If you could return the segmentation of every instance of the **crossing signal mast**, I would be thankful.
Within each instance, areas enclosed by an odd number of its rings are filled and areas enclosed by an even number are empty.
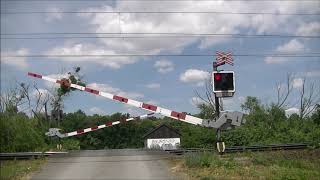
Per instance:
[[[46,134],[47,136],[63,138],[79,135],[97,130],[130,121],[134,120],[138,120],[147,118],[155,114],[159,114],[173,119],[182,121],[190,124],[217,129],[219,133],[221,129],[227,129],[235,127],[241,126],[245,121],[241,112],[232,111],[222,111],[220,114],[219,108],[217,108],[218,116],[214,119],[202,119],[188,114],[183,112],[179,112],[164,108],[154,105],[138,101],[117,95],[112,94],[107,92],[103,92],[89,87],[71,83],[69,79],[65,78],[61,79],[54,79],[50,77],[35,73],[29,72],[28,76],[45,80],[50,82],[59,84],[64,88],[73,88],[106,98],[113,101],[122,103],[151,112],[151,113],[144,115],[130,118],[123,120],[112,122],[107,122],[101,125],[77,130],[72,132],[66,133],[61,133],[59,128],[50,128]],[[214,87],[214,91],[216,95],[216,106],[219,106],[217,98],[220,97],[232,96],[235,92],[234,88],[234,81],[233,72],[229,71],[222,72],[218,72],[213,71],[213,77],[215,77],[213,83]],[[221,60],[220,65],[224,64],[226,62],[224,58],[222,58],[223,62]],[[229,84],[232,79],[233,84]]]
[[[233,97],[233,96],[235,92],[235,82],[234,71],[220,71],[219,72],[218,67],[227,63],[233,66],[233,62],[232,53],[230,52],[226,53],[217,51],[219,52],[216,52],[216,62],[213,63],[212,81],[213,91],[214,95],[215,93],[215,108],[217,117],[220,117],[220,103],[219,98],[224,97]],[[221,137],[221,133],[222,127],[218,128],[217,129],[216,134],[217,144],[217,148],[220,153],[223,153],[225,149],[225,144],[222,140]]]
[[[232,55],[230,52],[226,53],[221,52],[217,52],[216,55],[216,62],[213,63],[212,82],[213,88],[213,92],[214,92],[216,97],[231,97],[234,95],[235,91],[235,82],[234,71],[220,71],[219,72],[218,67],[227,63],[233,66],[233,60]]]

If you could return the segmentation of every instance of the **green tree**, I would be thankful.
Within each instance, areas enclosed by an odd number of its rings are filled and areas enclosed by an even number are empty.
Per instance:
[[[211,106],[207,104],[203,103],[199,104],[197,106],[200,111],[199,114],[195,115],[203,119],[211,119],[215,118],[215,109]]]
[[[315,109],[312,115],[311,114],[311,118],[315,124],[320,125],[320,105],[318,104],[317,104]]]
[[[250,113],[251,113],[260,109],[261,109],[261,103],[256,97],[248,96],[247,96],[245,101],[241,106],[242,110],[244,110]]]

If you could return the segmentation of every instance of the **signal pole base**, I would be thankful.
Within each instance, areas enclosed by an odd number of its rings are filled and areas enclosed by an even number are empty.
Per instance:
[[[217,145],[216,143],[218,152],[220,155],[223,155],[225,151],[225,143],[222,141],[217,141]]]

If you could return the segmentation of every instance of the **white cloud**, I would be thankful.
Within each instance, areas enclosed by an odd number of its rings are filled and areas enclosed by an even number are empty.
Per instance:
[[[14,51],[10,51],[12,50],[1,52],[1,63],[8,64],[6,65],[14,66],[20,69],[26,69],[28,66],[27,62],[27,58],[25,57],[4,57],[7,56],[22,56],[27,55],[29,54],[29,50],[25,48],[21,48],[21,49]]]
[[[299,41],[297,39],[293,39],[288,42],[284,44],[277,47],[276,52],[283,53],[297,53],[302,52],[306,50],[307,50],[304,45]],[[269,64],[281,64],[289,61],[289,59],[284,57],[266,57],[265,60],[266,63]]]
[[[282,45],[277,48],[277,52],[284,53],[291,53],[300,52],[304,50],[304,46],[301,42],[296,39],[292,39],[294,40],[291,40],[287,43]]]
[[[264,61],[265,61],[266,64],[281,64],[286,62],[289,60],[287,58],[279,57],[266,57]]]
[[[34,90],[31,94],[34,99],[36,99],[40,97],[40,101],[43,101],[47,99],[45,98],[50,98],[54,96],[46,89],[40,89],[42,88],[38,89],[40,91]]]
[[[300,41],[296,39],[293,39],[288,42],[284,44],[277,47],[276,52],[285,53],[297,53],[302,52],[310,50],[304,46],[306,45],[304,44]],[[308,36],[312,36],[319,35],[320,31],[320,23],[318,22],[313,22],[307,23],[301,22],[298,28],[292,28],[296,30],[295,34],[296,33],[297,35]],[[268,64],[281,64],[289,61],[289,59],[284,57],[267,57],[264,61]]]
[[[102,91],[107,92],[113,94],[130,98],[135,99],[143,98],[144,96],[144,95],[139,93],[133,92],[127,92],[122,90],[118,88],[112,87],[111,85],[107,84],[91,83],[86,86],[100,91]]]
[[[143,14],[131,13],[115,14],[93,13],[91,14],[79,14],[79,17],[88,22],[90,32],[99,33],[98,37],[107,36],[103,33],[122,33],[123,37],[129,36],[124,33],[161,33],[165,32],[176,33],[216,33],[221,34],[225,33],[229,34],[240,33],[244,31],[250,34],[275,34],[279,33],[286,34],[295,34],[303,21],[302,17],[292,16],[281,16],[277,17],[269,15],[242,15],[214,14],[188,14],[171,13],[161,14]],[[302,7],[300,2],[267,1],[255,3],[228,1],[195,1],[181,2],[177,1],[173,2],[154,2],[150,3],[136,1],[126,2],[120,1],[112,5],[106,5],[94,8],[86,8],[81,11],[146,11],[186,11],[221,11],[221,9],[228,9],[234,12],[259,12],[282,13],[301,13],[308,9],[308,12],[313,13],[319,12],[317,2],[304,2]],[[213,45],[233,40],[225,37],[199,37],[177,38],[163,38],[101,38],[97,39],[96,44],[88,44],[82,43],[80,47],[78,43],[73,43],[59,47],[54,48],[56,53],[64,52],[66,54],[91,54],[95,53],[106,54],[157,54],[174,52],[177,53],[183,52],[184,48],[196,43],[199,48],[207,48]],[[118,69],[125,65],[136,63],[142,59],[125,57],[111,58],[90,58],[91,62],[101,64],[111,68]],[[88,58],[75,58],[72,60],[84,61],[88,60]],[[82,50],[80,52],[76,51],[77,47]],[[65,58],[66,62],[73,58]],[[167,70],[159,70],[164,73]],[[172,71],[169,67],[168,71]],[[133,36],[140,36],[136,34]]]
[[[210,73],[209,72],[196,69],[189,69],[180,75],[180,81],[187,83],[196,83],[197,86],[201,86],[204,85],[205,81],[206,80],[210,77]]]
[[[296,33],[297,35],[314,36],[319,36],[320,32],[320,22],[311,22],[307,23],[302,23],[300,27],[298,28]]]
[[[300,111],[298,108],[293,107],[291,108],[290,108],[286,110],[285,111],[286,116],[288,117],[292,115],[293,114],[299,114],[299,110]]]
[[[119,54],[114,51],[114,50],[103,47],[101,47],[91,44],[81,44],[83,43],[74,44],[66,43],[64,46],[60,47],[56,47],[48,51],[47,54],[60,55],[78,55],[76,56],[85,55],[114,55]],[[89,62],[101,64],[101,65],[109,67],[113,69],[118,69],[122,67],[124,65],[131,64],[137,61],[136,58],[126,57],[106,57],[100,56],[102,57],[71,57],[63,58],[59,57],[59,59],[69,62]]]
[[[89,109],[90,112],[94,114],[106,114],[106,112],[102,109],[98,107],[93,107]]]
[[[301,88],[304,82],[302,81],[305,81],[301,78],[296,78],[292,80],[292,84],[293,88]]]
[[[47,22],[51,22],[56,20],[60,20],[64,17],[63,16],[60,9],[59,9],[55,7],[51,7],[46,10],[49,12],[54,12],[52,13],[48,13],[46,16],[45,21]]]
[[[150,89],[159,89],[160,88],[160,84],[158,83],[149,83],[151,84],[147,84],[146,87]]]
[[[174,70],[174,65],[171,61],[165,60],[158,60],[160,61],[156,61],[154,65],[154,66],[160,74],[161,73],[167,73]]]

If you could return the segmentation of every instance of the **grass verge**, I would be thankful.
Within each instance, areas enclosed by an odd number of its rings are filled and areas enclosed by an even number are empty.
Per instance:
[[[182,159],[173,161],[174,167],[180,167],[178,172],[187,174],[188,179],[199,179],[203,180],[220,179],[305,179],[307,180],[320,179],[320,149],[316,150],[283,151],[269,152],[246,153],[230,154],[220,156],[216,154],[208,153],[187,154]]]
[[[45,157],[40,159],[22,160],[17,160],[1,161],[0,176],[1,177],[0,179],[18,180],[22,179],[27,180],[25,179],[30,179],[32,173],[40,169],[40,168],[46,161]]]

